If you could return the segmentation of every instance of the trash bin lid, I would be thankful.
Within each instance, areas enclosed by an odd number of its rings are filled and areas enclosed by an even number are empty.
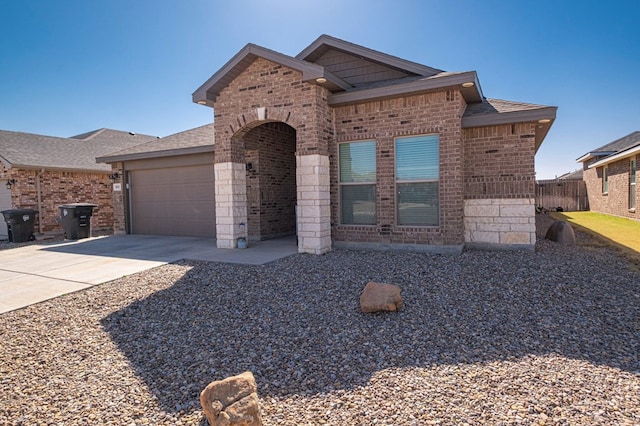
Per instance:
[[[70,203],[68,204],[60,205],[59,208],[67,208],[72,209],[70,208],[85,207],[90,207],[94,208],[99,206],[98,205],[89,203]]]
[[[29,215],[34,214],[38,214],[37,210],[25,208],[26,209],[13,209],[5,210],[1,211],[2,214],[6,216],[10,215],[11,216],[25,215],[25,214]]]

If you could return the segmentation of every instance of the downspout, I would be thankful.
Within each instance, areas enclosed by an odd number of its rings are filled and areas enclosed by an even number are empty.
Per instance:
[[[43,227],[42,214],[41,210],[42,208],[41,185],[40,178],[42,174],[44,174],[45,170],[44,168],[40,170],[42,171],[37,172],[36,175],[36,181],[37,199],[37,203],[39,218],[38,222],[39,226],[39,234],[43,235]]]

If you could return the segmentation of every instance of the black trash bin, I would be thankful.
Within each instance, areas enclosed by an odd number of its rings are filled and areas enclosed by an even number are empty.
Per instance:
[[[34,229],[35,215],[39,212],[32,209],[12,209],[1,211],[7,224],[8,232],[8,237],[10,242],[26,242],[35,240]]]
[[[59,206],[61,217],[61,221],[63,226],[65,239],[74,240],[90,237],[91,222],[90,222],[93,210],[98,205],[86,203],[72,203]]]

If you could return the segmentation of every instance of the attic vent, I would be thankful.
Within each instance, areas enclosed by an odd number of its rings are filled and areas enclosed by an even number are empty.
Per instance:
[[[131,132],[130,130],[129,134],[132,135],[136,135],[136,133],[135,132]]]

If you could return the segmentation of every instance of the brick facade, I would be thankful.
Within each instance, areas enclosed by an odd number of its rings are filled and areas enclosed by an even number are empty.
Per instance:
[[[308,229],[305,240],[317,247],[307,251],[317,253],[325,251],[335,242],[393,245],[462,246],[466,243],[475,242],[521,245],[535,244],[533,200],[535,196],[535,123],[531,122],[462,129],[461,118],[467,105],[459,90],[450,88],[431,92],[333,107],[327,103],[327,91],[319,86],[303,82],[299,72],[259,57],[222,90],[215,100],[216,164],[240,168],[251,162],[253,168],[234,184],[246,186],[246,194],[234,194],[233,206],[223,206],[225,200],[220,200],[216,212],[218,223],[228,230],[227,238],[218,228],[218,238],[225,240],[218,246],[235,247],[235,239],[241,235],[241,226],[247,224],[249,239],[256,239],[294,231],[292,207],[297,202],[298,238]],[[398,226],[396,218],[396,192],[394,147],[396,137],[437,134],[439,138],[440,179],[439,184],[439,224],[435,226]],[[376,177],[376,225],[341,225],[339,216],[338,143],[375,139],[377,152]],[[505,212],[512,211],[515,205],[523,205],[522,209],[498,221],[494,235],[479,233],[475,219],[465,220],[465,200],[484,200]],[[291,197],[293,163],[281,161],[295,149],[297,161],[297,201]],[[322,157],[328,158],[328,194],[323,196],[322,174],[318,182],[310,182],[325,161]],[[277,219],[283,223],[270,229],[268,223]],[[266,171],[274,168],[279,175],[267,176]],[[321,155],[316,159],[302,160],[312,155]],[[285,184],[271,184],[284,178]],[[277,129],[288,129],[289,134]]]
[[[331,172],[332,236],[335,241],[343,241],[367,243],[447,245],[459,245],[463,243],[462,205],[463,179],[463,138],[460,118],[465,108],[465,103],[458,91],[447,90],[437,92],[384,100],[335,108],[336,141],[330,144]],[[396,222],[396,194],[394,149],[396,137],[438,133],[440,152],[440,225],[435,227],[420,227],[398,226]],[[342,225],[339,218],[338,143],[358,140],[375,140],[377,153],[376,175],[376,206],[377,224],[373,226]]]
[[[16,181],[11,190],[12,204],[14,208],[29,208],[40,211],[36,217],[35,228],[35,233],[54,234],[63,234],[63,228],[59,221],[60,215],[59,206],[63,204],[83,202],[99,205],[93,212],[91,223],[92,229],[111,229],[114,223],[114,213],[112,199],[112,183],[107,173],[87,173],[66,171],[34,170],[19,169],[13,168],[7,169],[0,164],[0,175],[2,179],[15,179]],[[38,184],[40,188],[40,209],[38,199]]]
[[[640,154],[613,162],[607,165],[608,173],[608,192],[603,194],[603,166],[599,167],[589,168],[589,162],[584,163],[583,169],[583,178],[586,184],[590,210],[596,212],[608,214],[627,218],[635,220],[640,220],[637,209],[640,204],[640,191],[636,190],[636,209],[632,211],[629,207],[630,163],[632,158],[635,158],[637,165],[640,158]]]

